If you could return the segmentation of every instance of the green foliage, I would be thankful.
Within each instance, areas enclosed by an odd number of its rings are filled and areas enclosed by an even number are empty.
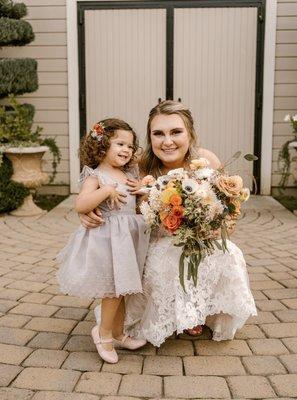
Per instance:
[[[0,46],[23,46],[33,41],[35,37],[30,23],[24,20],[19,20],[1,17],[0,20]]]
[[[31,129],[32,123],[32,113],[31,108],[22,106],[13,96],[9,96],[11,109],[7,110],[5,106],[0,106],[0,144],[5,145],[7,144],[12,145],[19,145],[25,143],[31,142],[35,143],[39,143],[40,139],[40,133],[42,128],[38,127],[34,130]]]
[[[19,19],[25,17],[27,14],[27,8],[25,4],[23,3],[18,3],[14,4],[11,0],[0,0],[0,17],[6,17],[14,19]]]
[[[36,91],[38,88],[37,61],[33,59],[25,58],[21,59],[0,59],[0,98],[6,97],[11,93],[19,95]]]
[[[277,159],[278,170],[281,174],[281,178],[279,182],[279,190],[281,194],[287,185],[289,178],[291,174],[290,169],[292,160],[290,154],[290,146],[291,142],[297,141],[297,120],[295,120],[295,115],[293,118],[289,115],[287,115],[284,120],[287,122],[290,122],[293,129],[294,139],[289,140],[284,143],[280,150],[278,154],[278,161]]]
[[[7,147],[26,147],[43,145],[48,146],[53,156],[52,166],[53,168],[53,173],[49,181],[52,182],[56,174],[57,166],[61,159],[61,154],[54,138],[47,138],[43,139],[40,134],[42,130],[38,125],[35,130],[32,130],[32,121],[34,113],[31,105],[22,105],[17,101],[13,95],[9,95],[9,100],[10,108],[8,109],[4,106],[0,106],[0,153],[3,153]]]
[[[10,179],[13,173],[13,169],[11,161],[6,157],[4,155],[2,164],[0,166],[0,213],[9,212],[21,206],[24,200],[30,193],[29,189],[22,184],[11,180]]]
[[[54,138],[46,138],[41,141],[42,145],[48,146],[51,152],[53,157],[52,164],[53,172],[50,178],[50,179],[49,183],[53,182],[57,172],[57,166],[61,160],[61,154],[59,149]]]

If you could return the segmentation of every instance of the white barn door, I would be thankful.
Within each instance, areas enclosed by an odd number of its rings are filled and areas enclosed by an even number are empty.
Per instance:
[[[248,153],[253,153],[254,145],[254,123],[256,63],[257,27],[257,8],[239,8],[206,8],[174,9],[174,95],[175,99],[181,98],[182,102],[189,106],[193,114],[201,145],[215,152],[224,162],[238,150]],[[252,185],[252,164],[244,160],[234,164],[232,169],[244,176],[246,184]]]
[[[149,110],[158,102],[158,98],[165,98],[166,88],[166,9],[117,9],[102,10],[85,10],[85,46],[87,130],[91,127],[94,122],[107,117],[118,117],[131,124],[138,134],[143,145],[146,132],[146,124]]]

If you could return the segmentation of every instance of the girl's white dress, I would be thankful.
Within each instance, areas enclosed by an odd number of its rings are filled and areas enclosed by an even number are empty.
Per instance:
[[[158,347],[170,336],[175,332],[181,333],[186,329],[205,324],[213,330],[213,341],[233,339],[236,330],[242,327],[249,316],[257,314],[253,297],[250,290],[246,264],[241,250],[232,242],[228,241],[228,252],[224,253],[217,249],[212,255],[207,257],[199,266],[199,279],[196,289],[191,281],[186,281],[186,294],[182,289],[179,279],[179,260],[181,252],[181,248],[172,245],[170,237],[164,236],[151,240],[146,261],[143,283],[143,294],[129,296],[126,302],[126,332],[132,336],[145,339]]]
[[[142,216],[136,213],[136,196],[131,195],[128,191],[128,186],[122,183],[117,183],[118,190],[125,193],[127,203],[118,210],[109,208],[107,200],[99,205],[105,223],[101,226],[90,230],[80,226],[71,237],[67,245],[56,258],[61,264],[57,276],[61,291],[66,294],[90,298],[116,297],[123,295],[142,292],[142,282],[143,268],[149,242],[149,235],[145,233],[147,227]],[[89,167],[84,167],[81,177],[82,181],[88,176],[95,176],[104,184],[112,184],[116,183],[109,176]],[[127,175],[136,178],[135,174],[132,169]]]

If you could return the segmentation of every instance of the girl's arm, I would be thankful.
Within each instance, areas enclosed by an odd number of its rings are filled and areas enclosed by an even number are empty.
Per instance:
[[[115,189],[114,187],[107,185],[100,187],[99,186],[98,178],[89,176],[86,179],[78,196],[76,200],[76,204],[75,206],[76,212],[84,214],[88,213],[98,206],[101,203],[105,200],[112,194]]]

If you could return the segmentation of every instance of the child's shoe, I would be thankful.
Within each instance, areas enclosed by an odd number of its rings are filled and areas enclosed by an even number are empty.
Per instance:
[[[109,350],[104,349],[103,345],[101,344],[108,343],[112,343],[114,339],[102,339],[100,335],[98,326],[97,325],[92,328],[91,334],[94,342],[96,346],[98,353],[103,360],[109,363],[110,363],[114,364],[118,362],[118,357],[117,353],[115,349]]]
[[[126,333],[121,340],[113,339],[113,343],[115,348],[120,348],[132,350],[135,350],[139,348],[144,346],[147,342],[147,341],[143,339],[139,339],[133,338],[127,335]]]

